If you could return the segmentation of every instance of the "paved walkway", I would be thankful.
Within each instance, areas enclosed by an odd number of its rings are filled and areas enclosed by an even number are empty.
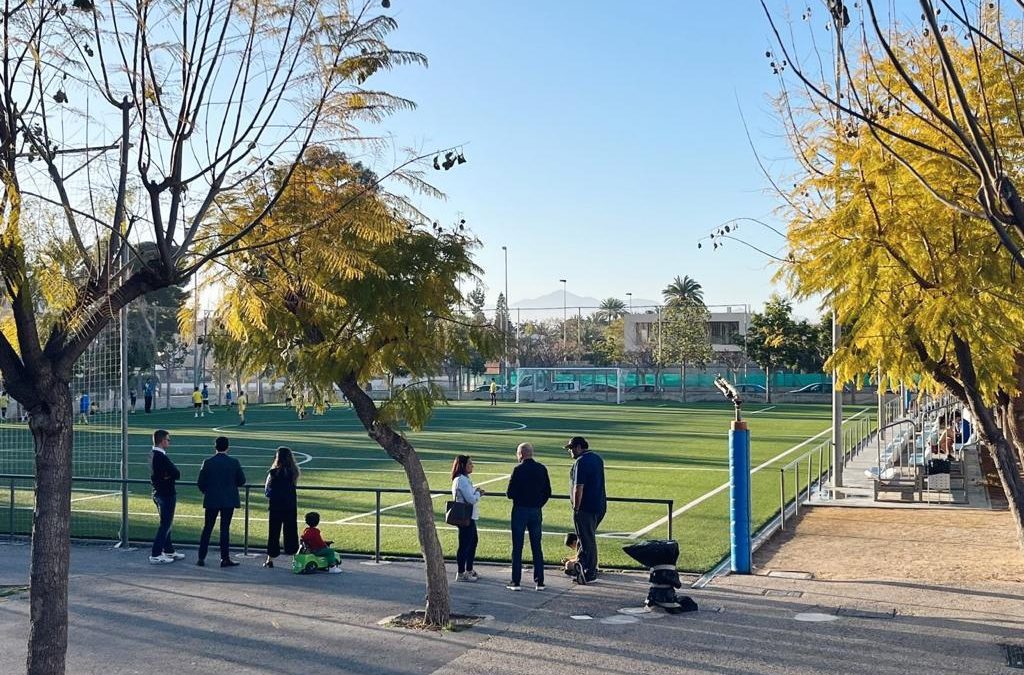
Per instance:
[[[761,576],[724,578],[693,594],[702,611],[682,616],[623,614],[619,609],[639,609],[647,590],[644,574],[608,574],[596,585],[572,588],[565,577],[552,570],[546,593],[505,591],[506,567],[482,567],[479,584],[452,584],[454,611],[492,616],[473,630],[458,633],[409,631],[378,626],[378,620],[422,604],[424,570],[420,564],[369,565],[347,559],[343,575],[292,575],[288,569],[263,570],[254,558],[233,569],[197,568],[188,560],[169,566],[149,566],[144,551],[120,552],[100,547],[76,546],[72,549],[71,618],[68,672],[75,675],[138,673],[299,673],[322,672],[373,674],[435,673],[448,675],[545,673],[568,674],[714,673],[724,675],[775,673],[1006,673],[998,643],[1023,641],[1024,597],[1019,584],[994,584],[973,588],[939,588],[916,584],[863,584],[784,579]],[[28,630],[28,598],[18,595],[0,599],[0,646],[4,672],[21,672]],[[0,584],[27,584],[28,546],[0,544]],[[798,620],[809,613],[828,622],[810,623]]]

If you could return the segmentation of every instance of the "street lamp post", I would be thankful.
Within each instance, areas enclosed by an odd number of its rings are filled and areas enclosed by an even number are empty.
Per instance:
[[[633,310],[632,303],[632,292],[627,292],[626,295],[628,299],[629,307],[629,312],[631,315]]]
[[[563,348],[567,341],[566,334],[566,329],[567,313],[566,309],[567,287],[567,279],[561,279],[559,280],[563,285]]]
[[[509,306],[508,283],[508,253],[507,246],[501,246],[504,256],[505,297],[506,307],[506,313],[502,320],[504,375],[505,392],[508,390],[509,380],[508,345],[508,328],[507,324],[510,317]]]

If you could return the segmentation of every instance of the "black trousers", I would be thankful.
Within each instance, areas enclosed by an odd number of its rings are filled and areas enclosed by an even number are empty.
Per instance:
[[[460,574],[467,571],[472,571],[475,557],[478,540],[477,524],[475,520],[471,520],[470,525],[458,527],[457,569]]]
[[[297,512],[295,508],[281,510],[271,509],[269,513],[269,527],[267,551],[269,557],[274,558],[280,555],[282,551],[280,537],[283,528],[284,540],[284,554],[293,556],[298,550]]]
[[[513,506],[511,517],[512,557],[512,584],[521,584],[522,566],[522,556],[525,540],[525,532],[529,531],[529,536],[533,562],[533,575],[534,583],[544,584],[544,561],[542,547],[542,508]]]
[[[596,575],[598,566],[598,556],[596,536],[596,531],[605,514],[601,513],[593,513],[577,510],[574,514],[574,525],[579,541],[579,560],[584,569],[585,575],[589,578]]]
[[[153,397],[147,394],[144,398],[144,409],[146,413],[151,412],[152,408],[153,401]]]
[[[219,515],[220,519],[220,552],[222,561],[230,558],[230,526],[233,514],[234,508],[224,508],[222,509],[205,509],[205,518],[200,540],[198,555],[198,560],[205,560],[207,553],[213,528]]]

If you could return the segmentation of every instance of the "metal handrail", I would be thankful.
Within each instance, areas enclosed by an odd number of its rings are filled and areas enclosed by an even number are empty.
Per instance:
[[[296,485],[298,491],[322,492],[375,493],[375,530],[374,561],[381,562],[381,494],[412,494],[408,488],[333,486],[310,486]],[[674,529],[674,500],[670,499],[615,497],[606,497],[608,502],[619,503],[655,504],[665,505],[667,512],[667,534],[669,539],[673,539]],[[35,476],[31,474],[0,474],[0,481],[9,481],[9,537],[12,541],[16,535],[14,519],[15,505],[15,486],[17,481],[35,481]],[[243,554],[248,554],[249,545],[250,498],[252,489],[263,490],[264,484],[247,483],[239,487],[244,491],[242,507],[244,512]],[[72,477],[72,483],[88,483],[116,484],[123,487],[130,485],[152,485],[148,479],[133,479],[90,477]],[[446,490],[430,490],[428,494],[435,496],[452,494]],[[570,495],[553,494],[550,499],[563,500],[570,500]]]

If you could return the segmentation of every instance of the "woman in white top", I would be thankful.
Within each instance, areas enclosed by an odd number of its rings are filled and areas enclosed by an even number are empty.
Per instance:
[[[473,567],[478,540],[477,527],[476,522],[479,516],[479,500],[486,492],[479,488],[474,487],[469,477],[474,467],[472,460],[468,455],[458,455],[454,460],[451,473],[452,479],[452,493],[454,501],[467,503],[472,505],[472,517],[468,525],[458,527],[458,544],[457,559],[458,573],[455,581],[470,582],[477,582],[478,576]]]

